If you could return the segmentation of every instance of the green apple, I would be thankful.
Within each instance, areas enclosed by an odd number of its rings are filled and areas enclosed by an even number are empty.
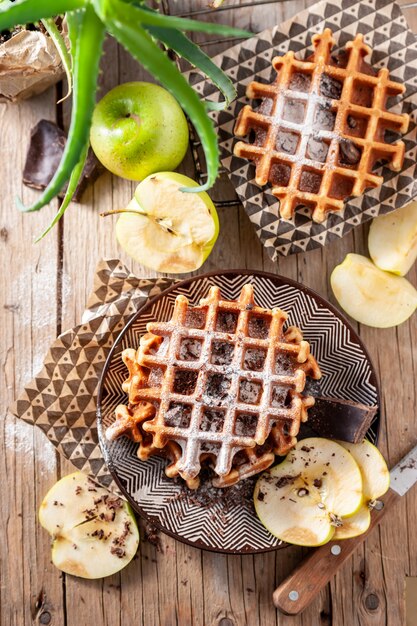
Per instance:
[[[357,536],[363,533],[368,529],[371,519],[371,515],[369,507],[369,503],[385,494],[389,488],[390,480],[389,471],[385,461],[381,453],[373,444],[366,440],[357,444],[341,441],[337,442],[344,447],[354,458],[361,472],[363,484],[363,497],[364,501],[361,507],[357,513],[351,517],[342,520],[342,526],[336,528],[333,539],[343,539]]]
[[[198,187],[197,183],[184,175],[170,172],[162,172],[149,176],[137,186],[134,197],[125,210],[117,211],[121,213],[116,226],[116,237],[122,248],[134,259],[143,265],[157,271],[177,274],[196,270],[202,265],[212,250],[219,232],[219,223],[215,206],[206,192],[193,193],[181,191],[185,187]]]
[[[258,480],[254,492],[255,509],[260,520],[271,533],[286,542],[305,546],[316,546],[324,544],[333,537],[336,524],[340,523],[340,518],[352,515],[362,506],[362,479],[360,470],[352,455],[339,444],[334,441],[322,438],[309,438],[298,442],[282,463],[263,473]]]
[[[139,532],[134,515],[128,503],[97,484],[82,472],[75,472],[59,480],[46,495],[39,509],[39,521],[52,537],[52,561],[57,568],[69,574],[89,579],[100,578],[114,574],[126,566],[136,553],[139,543]]]
[[[417,200],[389,214],[375,218],[372,222],[369,233],[368,244],[370,255],[373,261],[379,268],[402,276],[407,273],[417,258]]]
[[[345,257],[344,261],[333,270],[330,280],[332,289],[339,304],[352,318],[361,323],[373,327],[386,328],[398,325],[407,320],[414,312],[417,306],[417,290],[405,278],[391,274],[380,269],[366,257],[351,253]]]
[[[187,151],[189,134],[187,121],[183,112],[176,100],[169,92],[157,85],[145,82],[132,82],[120,85],[110,91],[99,101],[94,111],[90,135],[91,146],[97,157],[106,168],[118,176],[133,180],[142,180],[152,173],[164,170],[174,170],[182,161]]]

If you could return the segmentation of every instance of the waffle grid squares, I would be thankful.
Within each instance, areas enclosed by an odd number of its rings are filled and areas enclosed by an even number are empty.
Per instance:
[[[171,477],[180,475],[191,489],[198,487],[201,463],[210,465],[216,474],[212,484],[221,487],[228,486],[245,477],[255,474],[271,465],[276,454],[286,454],[295,443],[301,421],[306,420],[308,407],[315,400],[301,395],[307,375],[320,378],[320,370],[299,328],[290,326],[284,330],[288,315],[278,308],[271,310],[257,307],[253,298],[253,287],[247,284],[243,288],[237,301],[222,301],[219,288],[213,287],[197,307],[190,307],[187,298],[180,296],[176,299],[172,319],[167,322],[148,323],[146,334],[142,336],[138,350],[126,349],[122,357],[130,373],[122,386],[129,396],[129,404],[118,406],[116,419],[105,435],[111,440],[125,434],[138,443],[138,458],[145,460],[159,451],[170,460],[165,473]]]
[[[197,463],[202,442],[216,443],[221,446],[214,471],[220,476],[229,473],[235,451],[242,447],[252,447],[263,444],[271,427],[271,420],[279,420],[293,417],[294,409],[299,410],[299,398],[295,397],[288,408],[271,406],[271,397],[274,384],[287,386],[299,391],[305,387],[305,373],[298,369],[295,376],[274,374],[277,351],[283,351],[304,361],[308,354],[308,343],[303,341],[300,346],[290,343],[270,341],[246,336],[251,319],[264,320],[265,310],[253,305],[253,292],[251,286],[246,286],[239,299],[239,312],[235,333],[214,330],[220,313],[236,311],[236,303],[221,301],[219,289],[213,287],[208,298],[201,302],[201,307],[206,309],[206,324],[204,329],[191,329],[185,324],[188,302],[179,297],[176,303],[172,320],[166,323],[149,324],[149,332],[164,337],[165,347],[161,343],[161,351],[156,355],[142,355],[141,362],[144,367],[165,366],[165,374],[160,389],[145,389],[140,399],[158,402],[157,416],[143,425],[145,430],[154,434],[155,445],[162,448],[171,437],[186,441],[183,459],[179,465],[179,471],[189,474],[200,469]],[[224,411],[224,422],[222,432],[200,430],[204,410],[211,405],[211,397],[208,391],[210,380],[216,376],[227,382],[228,387],[223,390],[222,407]],[[189,428],[178,431],[177,427],[167,426],[165,416],[171,402],[188,403],[191,399],[193,406]],[[197,372],[197,380],[193,392],[187,395],[172,393],[172,378],[178,370]],[[265,350],[264,371],[246,370],[242,377],[241,366],[247,349],[261,347]],[[200,359],[182,362],[177,358],[180,342],[189,337],[202,341]],[[224,342],[234,346],[232,361],[227,367],[210,362],[209,356],[212,352],[212,344]],[[258,415],[255,437],[235,435],[236,414]],[[258,384],[262,400],[251,403],[240,400],[242,381]],[[276,308],[270,317],[268,336],[280,336],[287,315]],[[220,393],[217,389],[214,398]]]
[[[371,172],[377,161],[385,158],[393,170],[400,169],[404,156],[404,145],[401,141],[394,144],[385,143],[381,125],[398,132],[406,132],[409,116],[389,113],[385,110],[387,98],[404,92],[404,86],[389,80],[389,70],[382,68],[376,77],[367,72],[363,59],[370,51],[361,34],[347,44],[348,57],[346,67],[332,66],[331,49],[335,42],[330,30],[326,29],[323,33],[312,38],[315,49],[312,60],[302,61],[295,59],[292,50],[282,57],[275,57],[272,62],[278,76],[272,86],[254,82],[248,86],[247,97],[264,99],[257,112],[248,105],[242,108],[234,130],[237,136],[244,136],[251,130],[255,130],[255,141],[251,143],[237,142],[234,151],[236,155],[256,161],[256,181],[258,185],[272,184],[272,192],[280,201],[281,218],[290,219],[299,204],[313,207],[313,220],[323,222],[328,212],[342,210],[345,197],[362,194],[366,187],[376,187],[382,183],[382,177]],[[307,145],[312,136],[318,141],[327,143],[328,149],[324,159],[310,158]],[[320,107],[335,115],[333,129],[316,128],[315,119]],[[368,120],[363,126],[363,137],[346,132],[349,116]],[[344,142],[354,143],[356,167],[342,160],[339,153]],[[287,152],[278,141],[284,132],[299,135],[298,143]],[[304,106],[304,115],[294,121],[289,121],[285,111],[289,101],[297,103],[294,113],[297,119],[297,107]],[[341,83],[340,94],[326,92],[326,79]],[[308,91],[303,90],[308,80],[293,80],[299,76],[310,76]],[[364,97],[370,106],[363,106]]]

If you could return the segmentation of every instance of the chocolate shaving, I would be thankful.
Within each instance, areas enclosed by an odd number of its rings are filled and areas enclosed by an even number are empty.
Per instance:
[[[117,556],[118,558],[122,558],[125,557],[126,553],[126,552],[122,547],[118,546],[112,546],[110,550],[111,554]]]

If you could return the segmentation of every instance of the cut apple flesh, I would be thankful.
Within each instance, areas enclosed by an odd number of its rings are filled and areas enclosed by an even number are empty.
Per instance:
[[[260,520],[271,533],[286,542],[307,546],[316,546],[325,543],[331,539],[335,531],[335,525],[341,517],[353,515],[362,505],[362,480],[360,471],[354,459],[342,446],[331,440],[319,438],[309,438],[299,442],[282,463],[263,473],[256,484],[254,495],[255,509]]]
[[[350,517],[342,518],[342,525],[337,527],[332,538],[334,540],[345,539],[355,537],[362,534],[368,530],[371,520],[371,514],[367,504],[363,504],[357,512]]]
[[[355,254],[348,254],[342,264],[335,267],[331,276],[331,285],[335,296],[340,306],[355,320],[365,325],[382,328],[392,327],[401,324],[411,316],[417,307],[417,291],[406,279],[383,271],[377,267],[368,258]]]
[[[371,225],[369,233],[368,244],[370,255],[374,263],[380,268],[402,276],[407,273],[417,258],[417,202],[415,201],[386,215],[380,216],[374,219]]]
[[[128,503],[98,485],[82,472],[76,472],[63,478],[54,485],[44,498],[39,511],[39,522],[52,535],[52,561],[57,568],[69,574],[90,579],[108,576],[120,570],[128,564],[136,553],[139,542],[139,534],[136,521]]]
[[[374,500],[380,497],[386,493],[389,487],[390,481],[389,471],[385,460],[379,450],[373,444],[366,440],[357,444],[348,443],[341,441],[338,442],[352,455],[358,465],[361,472],[363,484],[363,496],[366,502]]]
[[[119,218],[116,227],[116,235],[120,245],[130,256],[145,266],[161,272],[182,273],[198,269],[208,256],[216,240],[219,228],[216,210],[210,198],[205,192],[193,193],[180,191],[185,187],[197,186],[195,182],[187,177],[174,173],[158,173],[150,176],[138,185],[134,197]]]

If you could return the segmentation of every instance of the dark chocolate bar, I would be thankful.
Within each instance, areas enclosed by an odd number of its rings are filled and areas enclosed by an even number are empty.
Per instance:
[[[23,183],[29,187],[39,190],[44,190],[52,179],[60,163],[64,150],[67,138],[66,133],[51,121],[42,120],[31,130],[31,138],[23,174]],[[93,183],[105,170],[90,148],[81,178],[73,196],[73,201],[80,202],[83,194],[88,186]],[[66,185],[59,195],[64,197],[66,189]]]
[[[378,408],[374,406],[369,406],[351,401],[339,399],[320,397],[315,397],[315,405],[308,410],[308,420],[307,425],[319,435],[325,437],[332,439],[339,439],[347,442],[356,443],[361,442],[364,438],[376,414]]]

